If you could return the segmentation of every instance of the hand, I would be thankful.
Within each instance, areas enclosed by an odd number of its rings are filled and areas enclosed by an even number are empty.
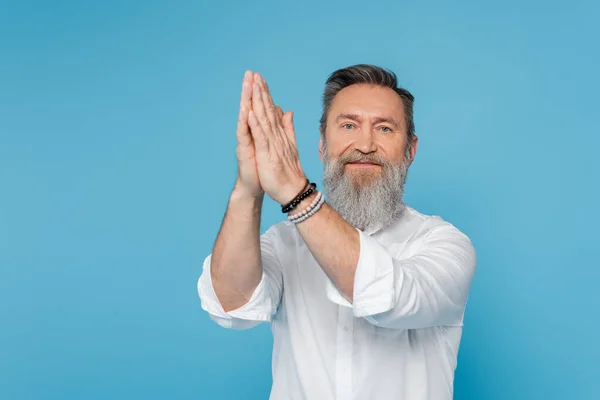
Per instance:
[[[264,192],[260,184],[256,161],[255,147],[252,136],[249,129],[248,123],[249,113],[252,108],[252,90],[254,78],[252,71],[247,71],[244,76],[242,88],[237,128],[236,132],[237,140],[237,147],[236,152],[238,163],[238,177],[236,183],[236,189],[242,191],[243,195],[257,198],[263,196]]]
[[[255,155],[258,171],[258,177],[262,188],[273,200],[283,205],[291,201],[306,185],[306,178],[301,166],[296,141],[291,112],[282,113],[274,104],[265,80],[256,72],[254,76],[252,99],[252,110],[250,110],[248,119],[251,133],[255,147]]]

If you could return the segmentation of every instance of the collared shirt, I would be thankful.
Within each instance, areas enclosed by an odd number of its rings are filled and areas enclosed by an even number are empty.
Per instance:
[[[214,292],[210,275],[211,254],[205,259],[202,274],[197,282],[202,308],[222,327],[237,329],[248,329],[262,322],[270,322],[274,340],[272,368],[273,382],[270,400],[361,400],[366,399],[389,400],[448,400],[453,398],[453,383],[467,297],[475,269],[475,251],[469,239],[453,225],[436,216],[427,216],[407,207],[398,219],[385,228],[369,232],[358,230],[360,238],[360,253],[355,276],[352,305],[328,278],[307,247],[295,226],[287,221],[276,224],[261,235],[262,279],[248,302],[236,310],[225,312]]]

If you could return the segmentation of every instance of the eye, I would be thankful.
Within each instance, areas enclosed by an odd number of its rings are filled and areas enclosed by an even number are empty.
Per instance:
[[[386,126],[381,126],[380,129],[382,132],[387,133],[392,132],[392,129]]]
[[[350,130],[354,128],[354,125],[350,123],[345,123],[341,125],[344,130]]]

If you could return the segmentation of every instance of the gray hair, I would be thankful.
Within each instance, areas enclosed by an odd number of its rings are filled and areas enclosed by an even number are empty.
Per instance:
[[[414,136],[415,127],[413,117],[413,111],[414,97],[408,90],[398,87],[397,77],[394,72],[377,66],[365,64],[359,64],[334,71],[327,79],[323,95],[323,112],[320,121],[321,134],[325,135],[327,116],[332,102],[335,96],[344,88],[355,84],[370,84],[393,89],[399,95],[403,102],[404,108],[409,146]]]

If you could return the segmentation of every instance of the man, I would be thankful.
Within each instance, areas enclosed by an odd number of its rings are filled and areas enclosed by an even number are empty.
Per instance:
[[[308,182],[299,160],[291,112],[284,113],[274,104],[265,81],[258,73],[247,72],[244,78],[237,132],[239,172],[212,254],[206,258],[198,286],[202,307],[223,327],[245,329],[270,321],[274,338],[272,399],[365,399],[444,400],[452,398],[454,376],[466,301],[475,268],[475,253],[469,238],[442,218],[423,215],[401,202],[408,167],[414,160],[418,142],[413,123],[413,95],[398,87],[394,73],[372,65],[357,65],[334,72],[326,82],[319,149],[324,166],[324,195]],[[280,204],[290,219],[259,234],[261,207],[265,193]]]

